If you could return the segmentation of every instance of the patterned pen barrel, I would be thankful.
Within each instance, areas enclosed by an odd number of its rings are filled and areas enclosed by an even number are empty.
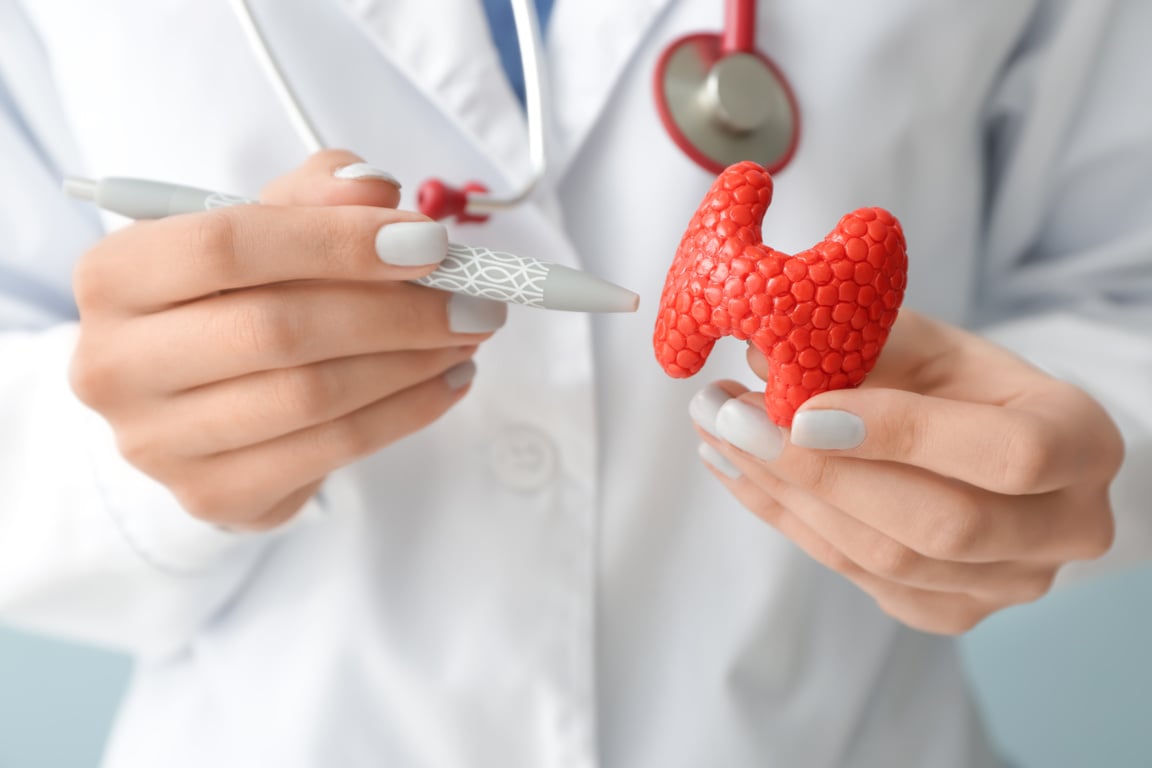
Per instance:
[[[435,272],[412,282],[425,286],[505,302],[547,309],[589,312],[635,312],[639,303],[638,295],[626,289],[583,272],[563,266],[480,247],[451,244],[446,257]]]

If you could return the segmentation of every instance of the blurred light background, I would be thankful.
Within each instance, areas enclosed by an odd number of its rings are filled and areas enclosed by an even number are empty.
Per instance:
[[[1152,566],[1063,589],[1041,601],[993,616],[963,640],[963,648],[990,727],[1007,755],[1021,768],[1149,768],[1152,764]],[[0,628],[0,768],[95,768],[130,669],[127,658]]]

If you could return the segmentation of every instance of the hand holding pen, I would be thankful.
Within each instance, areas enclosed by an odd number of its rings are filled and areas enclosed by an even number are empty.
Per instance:
[[[211,216],[168,216],[117,230],[95,245],[76,265],[74,284],[81,320],[71,371],[75,393],[111,425],[122,453],[132,464],[170,489],[190,514],[229,528],[269,528],[290,519],[331,471],[427,426],[466,394],[475,370],[472,355],[504,323],[507,304],[410,285],[434,272],[445,259],[447,240],[441,225],[393,208],[400,198],[396,186],[346,152],[326,151],[269,185],[261,196],[269,205],[234,205]]]
[[[425,286],[494,300],[548,309],[590,312],[633,312],[638,308],[639,297],[635,293],[586,273],[563,266],[486,248],[446,243],[446,253],[437,271],[412,281]],[[64,190],[72,196],[93,201],[101,208],[134,219],[153,219],[235,205],[259,203],[242,197],[152,180],[113,177],[96,180],[72,178],[65,179]],[[429,233],[443,233],[443,228],[438,225],[423,227]],[[385,182],[396,182],[388,174]],[[381,259],[387,259],[387,253],[381,252]]]

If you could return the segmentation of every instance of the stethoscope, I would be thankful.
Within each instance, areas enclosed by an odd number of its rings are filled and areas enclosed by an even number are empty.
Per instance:
[[[696,33],[676,39],[660,56],[654,74],[654,94],[658,114],[674,142],[693,161],[713,174],[740,160],[755,160],[773,174],[788,164],[797,148],[800,130],[800,116],[794,94],[782,72],[755,45],[756,0],[725,0],[725,27],[722,34]],[[542,37],[533,0],[511,0],[525,83],[525,105],[531,174],[518,190],[503,196],[492,195],[484,184],[474,181],[455,188],[436,178],[425,181],[418,189],[417,206],[423,214],[437,220],[453,217],[460,223],[485,221],[489,215],[523,204],[543,179],[548,168],[545,143],[547,117]],[[251,47],[303,144],[312,153],[327,146],[282,70],[246,0],[230,0]]]

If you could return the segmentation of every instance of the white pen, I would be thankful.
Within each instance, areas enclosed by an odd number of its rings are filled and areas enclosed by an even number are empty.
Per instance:
[[[411,282],[437,289],[500,301],[547,309],[589,312],[634,312],[638,308],[639,296],[633,292],[584,272],[561,265],[483,248],[452,243],[447,255],[433,273]],[[260,203],[255,200],[192,187],[136,178],[108,177],[97,180],[69,177],[64,180],[63,190],[71,196],[93,202],[102,209],[134,219],[153,219],[235,205]]]

